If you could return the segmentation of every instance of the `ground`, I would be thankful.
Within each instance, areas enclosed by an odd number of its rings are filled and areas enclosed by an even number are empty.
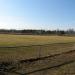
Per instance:
[[[0,34],[0,62],[6,62],[10,61],[8,62],[15,61],[13,62],[17,61],[29,59],[34,58],[44,57],[53,55],[58,54],[62,54],[60,53],[67,52],[73,50],[75,50],[75,37],[73,36],[48,36],[32,35],[14,35],[4,34]],[[74,65],[75,67],[75,63],[70,63],[66,65],[64,65],[58,68],[54,68],[49,70],[49,69],[46,71],[44,72],[48,72],[43,74],[46,75],[65,75],[64,73],[66,69],[66,75],[71,66],[71,71],[74,70],[75,70]],[[31,74],[34,75],[41,75],[37,73],[38,74]],[[10,75],[14,75],[13,73]],[[63,59],[64,61],[65,56]],[[67,69],[65,68],[68,67]]]
[[[75,42],[75,37],[67,36],[46,36],[32,35],[14,35],[4,34],[0,34],[0,46],[21,46],[25,45],[23,46],[28,45],[33,45],[44,44],[57,43],[62,43]]]
[[[14,60],[23,59],[30,58],[34,57],[32,58],[37,57],[39,57],[39,53],[40,51],[40,56],[45,56],[53,54],[59,53],[70,50],[74,48],[75,38],[75,37],[67,36],[46,36],[32,35],[14,35],[4,34],[0,34],[0,59],[2,60],[6,60],[4,59],[9,60]],[[35,46],[30,46],[32,45],[37,45]],[[38,45],[42,45],[43,46],[38,46]],[[23,46],[27,46],[28,47],[23,47]]]

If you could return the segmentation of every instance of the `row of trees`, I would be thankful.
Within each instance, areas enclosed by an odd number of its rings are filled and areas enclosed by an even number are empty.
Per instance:
[[[29,30],[10,30],[0,29],[0,33],[9,34],[26,34],[39,35],[75,35],[75,31],[73,29],[65,30],[67,31],[63,30],[31,30],[33,29]]]

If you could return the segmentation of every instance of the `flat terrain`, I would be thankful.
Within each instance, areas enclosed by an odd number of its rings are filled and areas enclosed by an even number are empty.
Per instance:
[[[35,35],[14,35],[4,34],[0,34],[0,57],[1,61],[4,60],[2,61],[6,60],[4,61],[8,60],[6,61],[11,60],[17,60],[24,59],[35,58],[40,56],[41,57],[48,56],[54,54],[62,53],[62,52],[71,50],[75,48],[74,45],[75,47],[75,37],[63,36],[41,36],[37,35],[39,36]],[[30,46],[32,45],[37,45],[35,46]],[[39,46],[40,45],[42,46]]]
[[[72,75],[72,72],[73,74],[75,69],[74,65],[75,67],[75,62],[73,62],[70,61],[75,61],[75,39],[74,35],[73,37],[71,36],[47,36],[31,35],[14,35],[4,34],[0,34],[0,72],[1,72],[0,74],[2,75],[4,74],[1,74],[4,70],[5,74],[3,75],[24,75],[25,73],[25,72],[34,71],[35,69],[37,70],[42,69],[48,67],[58,66],[60,67],[56,67],[42,71],[30,74],[27,75],[41,75],[39,74],[44,75]],[[41,61],[41,60],[30,62],[25,60],[31,59],[29,60],[39,58],[45,58],[43,57],[48,57],[50,58],[46,58]],[[22,64],[18,63],[21,61],[26,61],[26,63],[20,63]],[[62,54],[66,52],[69,52],[69,54],[68,53],[64,55],[65,54]],[[74,52],[71,52],[70,54],[70,51],[73,51],[74,49]],[[9,73],[5,73],[8,71],[9,71]],[[53,56],[52,58],[49,56]],[[64,63],[68,63],[67,65]],[[70,71],[71,73],[71,74],[69,73]],[[11,63],[14,62],[13,64]],[[68,62],[70,62],[72,63],[69,63]],[[21,73],[23,73],[24,71],[24,74]],[[64,65],[62,65],[63,63]],[[71,66],[71,70],[70,68]],[[73,73],[72,71],[73,69]],[[75,75],[74,73],[73,75]],[[60,65],[62,66],[59,66]],[[15,72],[17,73],[14,73]]]
[[[42,44],[46,44],[50,43],[48,44],[53,43],[62,43],[75,42],[75,37],[65,36],[41,36],[37,35],[39,36],[35,35],[14,35],[4,34],[0,34],[0,46],[21,46],[25,45],[23,46],[28,45],[35,45]]]
[[[4,62],[0,63],[0,74],[3,75],[67,75],[65,74],[69,75],[73,75],[71,74],[75,75],[75,50],[70,50],[72,51],[65,52],[58,54],[57,54],[50,56],[38,58],[33,59],[21,60],[13,62],[7,61],[9,62]]]

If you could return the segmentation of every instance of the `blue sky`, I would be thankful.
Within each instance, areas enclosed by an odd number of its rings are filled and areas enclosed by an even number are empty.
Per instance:
[[[55,29],[65,29],[74,28],[75,30],[75,0],[0,0],[0,29],[52,29],[50,30]]]

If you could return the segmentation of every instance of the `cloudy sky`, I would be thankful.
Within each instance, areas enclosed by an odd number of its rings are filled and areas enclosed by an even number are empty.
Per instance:
[[[0,0],[0,29],[65,29],[74,28],[75,30],[75,0]]]

